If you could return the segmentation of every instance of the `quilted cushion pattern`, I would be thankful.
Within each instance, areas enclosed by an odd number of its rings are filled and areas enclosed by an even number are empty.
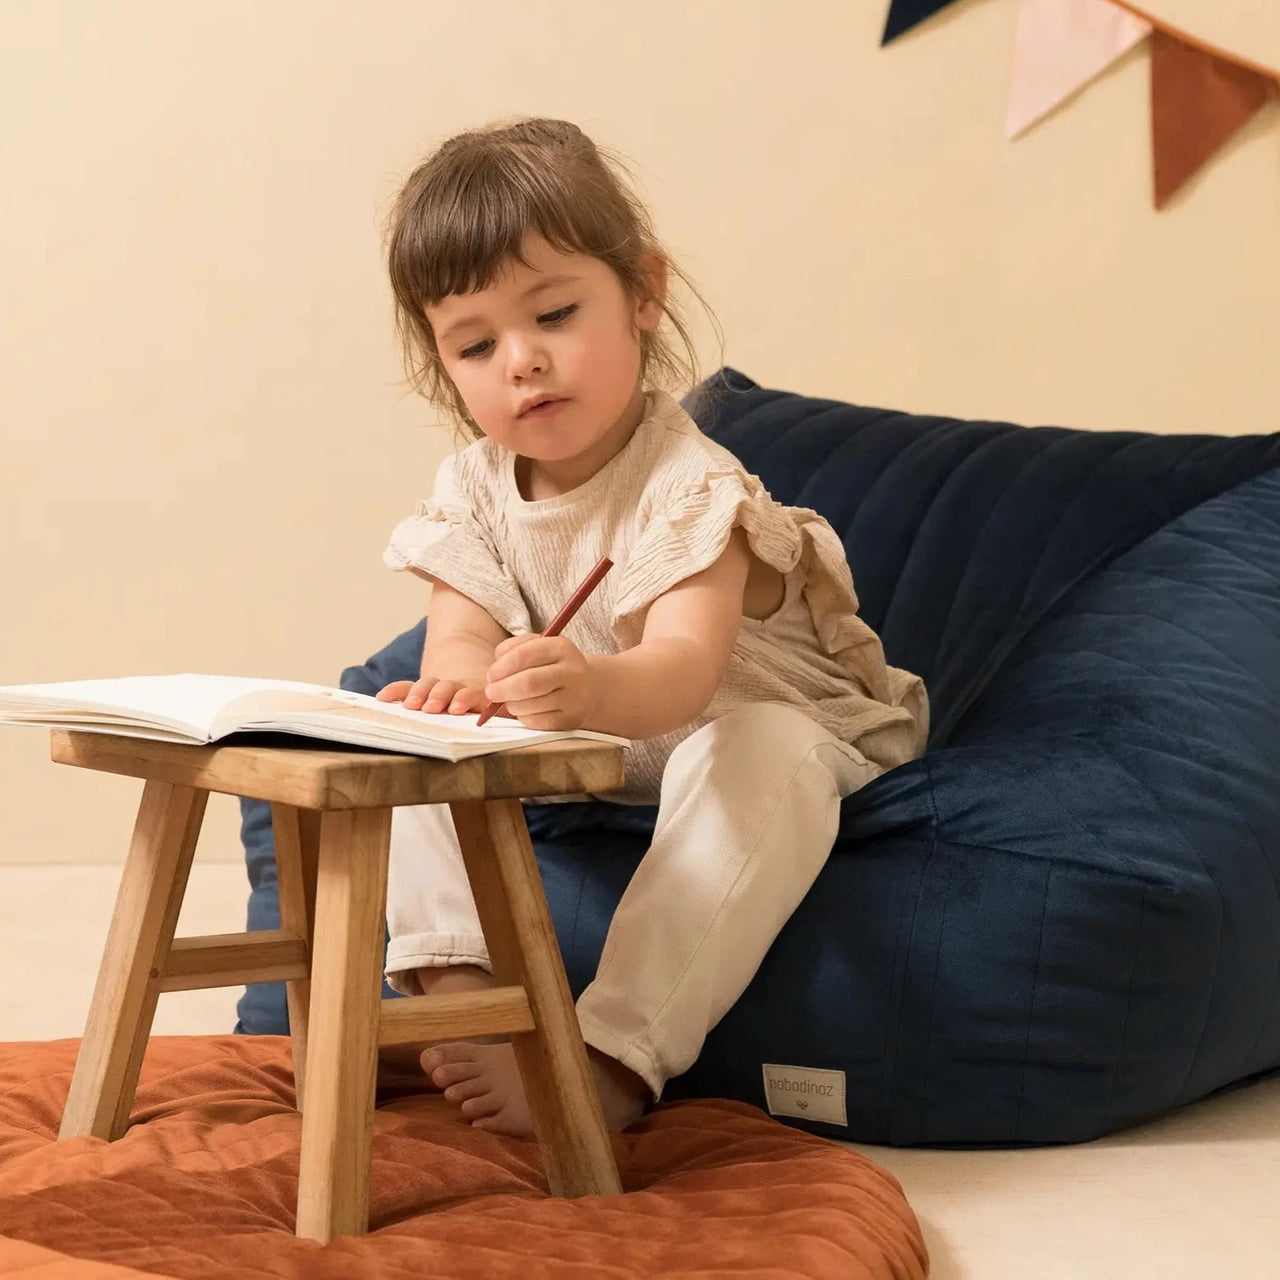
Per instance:
[[[843,537],[864,619],[881,635],[889,660],[924,677],[933,704],[930,745],[940,745],[1015,644],[1065,591],[1116,555],[1191,507],[1280,462],[1280,436],[1168,436],[1135,432],[1093,432],[911,415],[763,389],[730,368],[717,377],[724,390],[715,406],[711,433],[761,478],[776,500],[820,511]]]
[[[294,1105],[288,1042],[274,1037],[156,1037],[149,1045],[129,1132],[113,1144],[84,1138],[57,1143],[56,1135],[78,1041],[0,1045],[0,1274],[113,1278],[146,1274],[197,1280],[391,1280],[446,1276],[461,1280],[514,1276],[545,1280],[597,1277],[784,1275],[824,1280],[923,1280],[928,1261],[919,1227],[893,1176],[855,1152],[788,1129],[740,1102],[685,1103],[661,1108],[613,1142],[626,1195],[565,1200],[548,1196],[536,1144],[477,1131],[457,1117],[439,1095],[388,1098],[375,1114],[369,1235],[339,1238],[324,1246],[294,1237],[300,1118]]]
[[[924,418],[765,390],[730,369],[710,429],[783,501],[818,508],[843,536],[866,618],[881,632],[889,660],[926,676],[934,711],[929,753],[845,800],[833,855],[736,1006],[710,1034],[699,1061],[665,1096],[725,1096],[764,1105],[762,1062],[841,1070],[847,1085],[847,1128],[788,1121],[833,1136],[893,1144],[1058,1142],[1089,1139],[1280,1063],[1274,907],[1280,802],[1277,627],[1280,436],[1153,436]],[[530,806],[527,812],[572,987],[591,979],[612,910],[648,842],[655,810],[592,804]],[[380,682],[414,673],[423,635],[421,623],[343,680]]]
[[[899,1051],[952,1102],[981,1087],[987,1115],[956,1120],[932,1101],[902,1119],[902,1128],[945,1137],[949,1125],[1033,1139],[1048,1133],[1091,1138],[1280,1064],[1280,470],[1274,470],[1182,516],[1075,589],[1014,651],[930,766],[931,793],[948,868],[922,895],[916,916],[930,922],[924,954],[937,953],[937,981],[926,990],[923,970],[899,1022],[908,1034]],[[983,928],[994,919],[1006,926],[996,941]],[[985,1047],[981,1061],[966,1061],[976,1045]]]

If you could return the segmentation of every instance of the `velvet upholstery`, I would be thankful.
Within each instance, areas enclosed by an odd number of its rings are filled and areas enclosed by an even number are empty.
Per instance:
[[[890,1144],[1048,1143],[1093,1138],[1280,1064],[1280,436],[1165,435],[1038,428],[910,415],[768,390],[727,369],[700,421],[783,501],[820,510],[843,537],[865,618],[882,635],[888,660],[924,676],[933,706],[929,752],[845,800],[833,855],[737,1004],[711,1033],[694,1068],[669,1084],[665,1097],[722,1096],[766,1106],[762,1063],[842,1071],[848,1126],[784,1118],[827,1136]],[[572,987],[590,981],[614,905],[646,846],[655,809],[598,803],[526,807]],[[266,806],[243,801],[252,928],[274,923],[273,866]],[[416,673],[424,633],[421,621],[341,680],[365,692]],[[240,1031],[279,1032],[286,1026],[282,991],[256,987],[242,1000]]]

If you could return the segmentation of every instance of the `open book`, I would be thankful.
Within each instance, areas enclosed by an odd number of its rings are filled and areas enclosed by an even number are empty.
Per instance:
[[[480,727],[476,715],[429,714],[353,692],[300,682],[188,673],[20,685],[0,687],[0,722],[114,734],[202,746],[239,732],[279,732],[453,761],[527,745],[575,737],[627,746],[627,739],[587,730],[543,731],[524,728],[513,720],[495,717]]]

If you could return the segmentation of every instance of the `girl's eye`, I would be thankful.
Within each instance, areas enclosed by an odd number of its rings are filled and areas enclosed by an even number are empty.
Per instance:
[[[562,324],[578,310],[580,304],[571,304],[544,314],[538,317],[539,323],[553,326]],[[474,359],[486,353],[491,341],[486,339],[462,350],[458,355],[463,359]]]
[[[556,325],[563,322],[579,309],[578,304],[571,304],[551,312],[546,313],[538,317],[540,323]]]

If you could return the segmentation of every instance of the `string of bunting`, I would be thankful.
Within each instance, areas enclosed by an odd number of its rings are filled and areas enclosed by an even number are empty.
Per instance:
[[[1280,71],[1256,64],[1193,38],[1126,0],[1019,0],[1005,136],[1018,137],[1077,93],[1145,40],[1150,46],[1154,200],[1157,209],[1162,209],[1266,103],[1280,94]],[[881,45],[888,44],[956,0],[891,0]]]

